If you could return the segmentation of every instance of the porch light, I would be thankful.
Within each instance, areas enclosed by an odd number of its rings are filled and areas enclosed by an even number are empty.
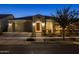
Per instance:
[[[45,23],[42,23],[42,26],[45,26]]]
[[[9,23],[9,26],[12,26],[12,23]]]
[[[33,23],[33,26],[35,26],[35,23]]]

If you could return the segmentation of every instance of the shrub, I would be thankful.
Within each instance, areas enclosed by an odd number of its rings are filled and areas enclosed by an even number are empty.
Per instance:
[[[27,39],[27,41],[34,41],[36,40],[32,38],[28,38],[30,39]]]

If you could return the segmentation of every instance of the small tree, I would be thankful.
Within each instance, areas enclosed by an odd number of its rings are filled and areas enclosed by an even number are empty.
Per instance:
[[[77,20],[79,16],[79,11],[75,10],[71,10],[69,6],[68,8],[65,8],[57,10],[55,17],[55,20],[59,23],[62,28],[62,33],[63,31],[62,37],[63,35],[63,41],[65,38],[64,39],[65,34],[65,30],[66,26],[70,25],[71,24]]]

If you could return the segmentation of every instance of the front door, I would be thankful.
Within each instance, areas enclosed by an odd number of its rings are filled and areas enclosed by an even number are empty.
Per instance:
[[[42,31],[41,24],[40,22],[37,22],[35,28],[35,32],[41,32]]]
[[[35,27],[35,32],[36,36],[35,34],[36,37],[41,37],[42,35],[42,25],[40,24],[43,24],[39,21],[37,21]]]

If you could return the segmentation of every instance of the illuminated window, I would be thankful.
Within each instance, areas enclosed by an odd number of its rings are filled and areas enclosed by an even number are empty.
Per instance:
[[[63,29],[59,26],[56,26],[56,30],[61,30]]]

